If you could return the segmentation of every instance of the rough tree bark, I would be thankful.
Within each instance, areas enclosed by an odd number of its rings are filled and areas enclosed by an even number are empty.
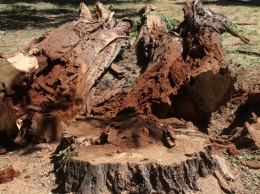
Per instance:
[[[54,171],[56,175],[56,182],[58,186],[53,192],[58,193],[135,193],[193,193],[196,191],[208,192],[200,187],[197,182],[200,179],[205,179],[216,172],[218,168],[217,163],[211,149],[207,136],[196,129],[193,125],[174,118],[161,120],[155,122],[136,116],[121,116],[110,120],[103,117],[91,117],[83,119],[78,119],[66,128],[66,134],[52,157],[54,165]],[[215,192],[222,193],[220,186],[214,185]],[[219,177],[225,182],[224,175],[219,173]],[[211,187],[214,183],[210,182]]]
[[[167,32],[166,24],[157,13],[153,6],[147,6],[141,14],[146,16],[143,26],[137,39],[142,48],[142,51],[147,58],[148,62],[148,66],[145,72],[138,78],[137,82],[130,91],[125,93],[118,96],[110,99],[104,99],[103,103],[94,104],[93,109],[94,114],[112,115],[133,113],[138,114],[154,115],[158,118],[166,118],[174,115],[180,117],[191,120],[202,119],[208,116],[229,100],[229,95],[234,87],[233,85],[235,78],[231,70],[225,61],[221,43],[221,33],[231,31],[226,24],[224,16],[214,12],[202,6],[200,0],[193,3],[187,3],[184,8],[185,19],[176,30],[171,33]],[[238,36],[244,41],[248,43],[248,39]]]
[[[192,127],[177,119],[165,120],[160,120],[160,125],[158,123],[145,120],[137,116],[126,118],[107,120],[94,117],[77,121],[71,124],[67,129],[67,135],[62,140],[59,146],[53,156],[54,170],[57,177],[58,188],[54,192],[65,193],[73,192],[78,193],[158,193],[187,193],[200,190],[196,182],[200,178],[204,178],[213,173],[216,168],[216,162],[208,145],[208,140],[206,135],[196,130]],[[167,144],[165,133],[165,129],[174,134],[176,144]],[[94,132],[92,126],[96,126]],[[75,128],[80,129],[75,131]]]
[[[2,107],[0,111],[1,119],[0,130],[6,130],[8,136],[17,136],[18,128],[24,129],[19,131],[24,134],[23,130],[27,127],[29,122],[30,133],[48,141],[60,137],[62,131],[60,123],[72,120],[76,114],[87,114],[88,110],[89,92],[103,73],[111,64],[119,52],[128,46],[128,35],[132,27],[132,22],[128,19],[123,19],[116,24],[112,18],[114,13],[106,10],[101,3],[96,4],[95,9],[97,14],[97,18],[93,19],[87,7],[82,2],[80,10],[80,16],[78,20],[65,24],[55,30],[46,33],[39,38],[31,42],[29,46],[16,55],[10,57],[2,55],[1,72],[5,74],[1,76],[1,93]],[[23,123],[27,126],[22,126],[16,125],[17,120]]]

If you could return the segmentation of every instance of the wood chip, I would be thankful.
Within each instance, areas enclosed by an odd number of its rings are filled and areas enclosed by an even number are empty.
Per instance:
[[[241,164],[248,167],[252,169],[260,169],[260,163],[258,162],[243,161],[242,160]]]

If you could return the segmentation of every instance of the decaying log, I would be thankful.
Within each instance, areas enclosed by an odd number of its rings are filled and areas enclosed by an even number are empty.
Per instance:
[[[252,169],[260,169],[260,163],[258,162],[243,161],[242,160],[241,164],[248,167]]]
[[[192,112],[195,117],[199,114],[206,114],[215,111],[224,103],[228,100],[228,97],[233,88],[234,78],[230,69],[225,61],[222,47],[220,34],[225,30],[220,20],[216,20],[218,14],[213,12],[202,5],[200,1],[196,1],[192,4],[187,3],[187,4],[184,8],[185,19],[179,27],[177,31],[180,32],[183,39],[183,45],[185,62],[191,66],[190,78],[189,82],[185,84],[185,90],[184,94],[180,96],[177,105],[178,114],[182,115],[185,117],[191,117]],[[191,104],[185,106],[185,108],[181,107],[185,104]]]
[[[129,33],[132,28],[132,21],[126,18],[115,24],[113,17],[113,13],[104,8],[102,4],[97,3],[95,7],[97,18],[92,17],[86,5],[81,2],[80,7],[80,16],[78,20],[65,24],[33,41],[19,53],[12,56],[1,55],[1,69],[7,69],[12,72],[8,78],[2,77],[0,88],[2,104],[0,111],[0,131],[6,130],[9,137],[19,135],[15,140],[19,142],[29,135],[31,140],[37,135],[36,141],[43,140],[49,141],[60,138],[65,125],[75,118],[93,115],[101,115],[111,117],[133,114],[145,115],[153,119],[161,119],[176,116],[191,120],[202,119],[210,115],[229,99],[229,95],[232,90],[235,79],[228,65],[225,61],[222,49],[220,34],[228,30],[226,23],[219,19],[219,15],[204,7],[200,1],[185,4],[184,10],[185,18],[178,28],[168,33],[165,23],[159,15],[156,8],[152,6],[145,7],[143,13],[143,26],[136,44],[147,61],[142,68],[142,74],[133,75],[133,70],[115,61],[118,54],[129,46]]]
[[[20,99],[15,93],[21,93],[22,88],[26,87],[26,83],[29,74],[37,69],[38,65],[36,57],[29,54],[20,53],[16,55],[9,57],[2,55],[0,59],[0,73],[1,71],[0,81],[0,131],[5,131],[8,137],[12,137],[17,134],[18,130],[16,123],[17,117],[14,113],[18,110],[13,106]]]
[[[234,87],[235,78],[231,70],[225,61],[221,43],[221,34],[228,29],[225,23],[218,19],[219,15],[202,6],[200,0],[193,3],[187,3],[184,9],[185,19],[176,30],[171,34],[167,32],[166,24],[157,13],[154,7],[148,6],[144,9],[149,13],[145,14],[144,24],[140,31],[137,41],[134,45],[140,44],[143,52],[148,60],[147,70],[138,78],[137,82],[129,92],[124,93],[124,97],[119,96],[109,100],[105,99],[102,103],[94,105],[92,110],[95,114],[100,112],[108,116],[112,115],[133,113],[137,114],[154,115],[158,118],[166,118],[172,116],[178,116],[187,119],[195,120],[207,117],[221,106],[229,100],[229,96]],[[122,100],[121,104],[117,102]],[[205,20],[207,23],[201,22]],[[113,112],[108,111],[113,109]]]
[[[245,43],[249,44],[250,41],[246,38],[238,34],[231,29],[228,25],[228,19],[223,14],[215,12],[206,7],[202,6],[202,1],[200,0],[195,0],[194,4],[191,6],[193,6],[194,16],[194,26],[197,27],[201,28],[206,27],[210,27],[214,30],[219,33],[227,32],[234,36],[239,38]]]
[[[0,111],[0,130],[6,130],[9,136],[16,135],[19,129],[21,133],[29,133],[34,134],[33,130],[38,130],[38,134],[48,141],[52,139],[59,138],[54,134],[63,132],[59,127],[61,122],[67,122],[74,118],[78,114],[88,114],[89,94],[91,89],[110,65],[121,50],[126,48],[129,44],[128,35],[132,27],[132,22],[128,19],[123,19],[116,24],[112,18],[114,14],[104,8],[102,4],[97,3],[95,7],[98,17],[93,19],[87,7],[82,2],[80,12],[80,16],[78,20],[65,24],[54,30],[46,33],[39,38],[32,41],[28,47],[24,49],[19,53],[9,57],[2,55],[6,59],[1,59],[1,75],[1,95],[2,107]],[[23,125],[23,121],[27,119],[31,120],[32,125],[28,127]],[[18,120],[18,127],[15,125]],[[47,138],[48,134],[53,134]],[[27,132],[24,132],[25,128]]]
[[[219,184],[223,191],[226,191],[224,192],[230,194],[234,193],[230,187],[227,181],[226,181],[218,170],[217,169],[214,173],[214,174],[217,179]]]

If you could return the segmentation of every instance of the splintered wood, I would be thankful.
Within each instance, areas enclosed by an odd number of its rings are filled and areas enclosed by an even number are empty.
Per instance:
[[[258,117],[255,115],[253,119],[253,123],[251,124],[250,124],[247,122],[245,122],[245,126],[243,128],[239,127],[237,127],[232,130],[231,131],[229,135],[229,141],[233,142],[236,146],[245,148],[245,147],[257,150],[258,149],[260,148],[260,117]]]
[[[111,17],[114,14],[105,9],[102,4],[98,3],[95,7],[98,17],[93,20],[87,7],[81,3],[80,16],[78,20],[65,24],[54,30],[46,33],[39,38],[30,43],[30,45],[19,53],[1,60],[1,73],[5,73],[1,77],[1,90],[4,94],[2,98],[3,103],[0,110],[1,120],[0,130],[6,130],[9,137],[18,135],[16,133],[26,130],[29,134],[38,136],[38,139],[49,141],[61,137],[56,135],[62,132],[61,123],[70,121],[78,114],[88,114],[90,97],[89,94],[91,89],[97,82],[116,57],[129,43],[128,36],[132,26],[132,21],[128,19],[123,19],[116,24]],[[30,118],[32,124],[24,126],[22,124],[16,125],[16,121],[23,121]],[[45,126],[47,121],[52,127]]]
[[[142,11],[142,25],[140,33],[134,46],[138,47],[137,61],[143,61],[140,76],[134,75],[134,70],[138,65],[133,63],[130,71],[124,58],[115,60],[121,53],[129,47],[129,34],[132,29],[132,20],[125,18],[116,23],[113,18],[114,12],[108,11],[100,2],[94,6],[97,17],[93,17],[85,4],[81,2],[79,18],[72,22],[65,24],[54,30],[43,34],[40,38],[36,39],[20,52],[12,56],[1,55],[1,70],[5,75],[1,76],[1,97],[2,103],[0,111],[0,131],[6,131],[7,137],[17,137],[15,141],[20,142],[29,137],[33,136],[35,141],[49,141],[60,138],[64,127],[75,118],[98,115],[109,117],[134,114],[148,117],[154,120],[172,117],[179,117],[189,120],[198,120],[207,118],[222,105],[226,103],[232,90],[235,78],[224,58],[220,34],[229,30],[222,15],[218,14],[203,6],[200,1],[188,3],[184,6],[184,19],[179,26],[169,32],[164,21],[158,13],[154,6],[146,6]],[[131,79],[131,84],[127,81]]]

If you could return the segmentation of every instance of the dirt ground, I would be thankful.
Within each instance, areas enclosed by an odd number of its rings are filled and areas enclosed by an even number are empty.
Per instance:
[[[35,145],[30,145],[24,149],[20,149],[9,152],[3,156],[0,157],[1,168],[6,167],[12,166],[20,171],[21,175],[15,178],[13,181],[0,185],[1,188],[0,191],[1,194],[18,194],[26,192],[31,194],[36,193],[44,194],[51,193],[51,190],[55,188],[55,176],[51,171],[53,170],[53,166],[51,165],[49,157],[55,150],[59,142],[55,142],[57,143],[45,144],[46,143]]]
[[[50,30],[65,22],[73,20],[77,14],[77,5],[48,3],[41,2],[37,4],[19,2],[11,4],[4,1],[0,1],[0,50],[6,53],[12,53],[17,51],[26,45],[31,39],[39,36],[47,30]],[[238,76],[238,83],[246,83],[250,86],[259,87],[260,83],[259,79],[260,71],[260,40],[259,42],[260,27],[260,7],[256,5],[241,3],[230,1],[219,1],[209,0],[204,3],[215,11],[223,13],[229,17],[231,21],[231,25],[238,31],[251,40],[251,45],[245,45],[237,39],[226,34],[222,35],[227,62],[229,60]],[[24,148],[20,148],[8,151],[8,153],[0,156],[0,169],[12,166],[22,173],[12,181],[4,184],[0,184],[0,194],[15,194],[24,193],[33,194],[37,193],[42,194],[47,194],[52,193],[52,189],[56,188],[55,177],[52,171],[54,166],[50,162],[50,156],[55,150],[59,142],[49,143],[31,144]],[[260,150],[252,151],[245,149],[240,150],[234,157],[227,153],[220,147],[216,146],[215,151],[218,155],[222,156],[230,167],[235,178],[230,184],[233,186],[235,193],[248,194],[255,194],[259,193],[260,187],[260,174],[259,169],[250,169],[242,164],[243,161],[251,161],[260,162]],[[213,113],[208,127],[202,126],[200,130],[214,137],[219,134],[230,125],[230,118],[233,118],[240,104],[222,107],[220,111]],[[174,18],[177,22],[182,20],[183,14],[181,11],[182,6],[185,1],[179,0],[174,1],[161,1],[147,2],[158,6],[160,10],[167,15]],[[136,17],[139,8],[143,7],[146,2],[128,2],[124,4],[107,2],[107,5],[112,5],[112,10],[118,13],[117,17],[127,16],[132,18]],[[213,177],[209,176],[204,180],[199,180],[200,188],[206,188],[204,193],[224,193],[220,189],[216,181]],[[131,66],[131,62],[137,60],[129,58],[129,66]],[[23,16],[18,20],[17,15]]]

